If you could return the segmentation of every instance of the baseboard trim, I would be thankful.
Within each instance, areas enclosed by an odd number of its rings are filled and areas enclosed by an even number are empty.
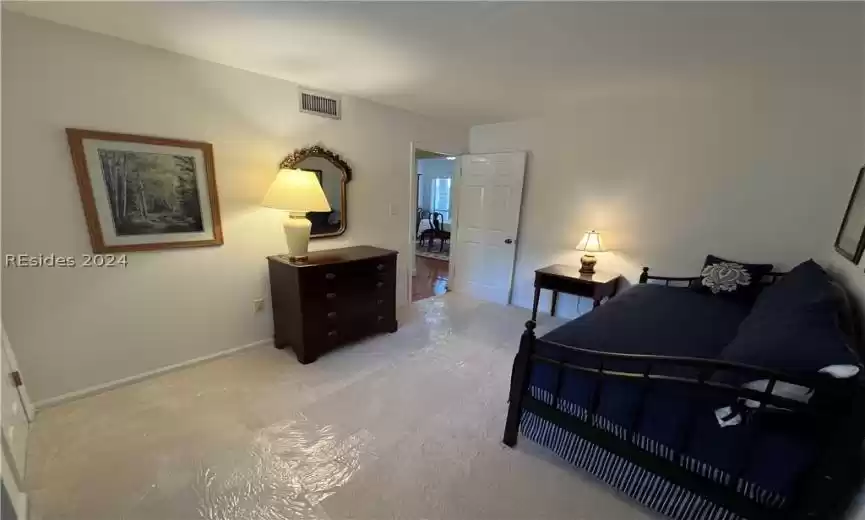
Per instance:
[[[132,376],[89,387],[33,403],[37,411],[70,401],[99,393],[146,379],[169,372],[229,355],[250,348],[272,343],[273,339],[264,339],[252,343],[232,348],[163,367]]]

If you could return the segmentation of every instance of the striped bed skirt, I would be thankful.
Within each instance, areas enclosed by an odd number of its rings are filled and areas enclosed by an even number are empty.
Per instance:
[[[624,493],[650,509],[677,520],[738,520],[742,518],[726,509],[631,462],[588,441],[569,431],[534,414],[524,410],[521,416],[520,430],[525,437],[551,450],[568,462],[587,471],[612,487]],[[781,508],[785,502],[784,496],[763,489],[740,478],[737,487],[740,493],[768,507]],[[679,463],[689,470],[724,484],[729,483],[731,475],[691,457],[679,455]],[[643,449],[671,461],[676,456],[670,448],[638,434],[634,442]],[[594,416],[593,425],[623,439],[627,436],[624,428],[600,416]],[[557,406],[559,410],[586,420],[589,412],[584,408],[560,398]],[[529,391],[533,397],[549,405],[553,405],[553,395],[548,391],[532,386]]]

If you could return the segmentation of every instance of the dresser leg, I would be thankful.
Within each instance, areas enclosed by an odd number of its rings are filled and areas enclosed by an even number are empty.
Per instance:
[[[281,350],[285,349],[286,345],[287,344],[281,344],[275,337],[274,339],[274,348]]]
[[[314,362],[317,358],[317,356],[305,353],[296,353],[298,361],[302,364],[306,365]]]

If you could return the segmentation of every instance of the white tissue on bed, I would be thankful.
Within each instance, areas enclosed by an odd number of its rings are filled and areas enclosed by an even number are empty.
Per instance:
[[[772,395],[804,403],[809,401],[813,392],[813,389],[799,385],[778,381],[773,388]],[[765,392],[769,384],[769,380],[763,379],[749,382],[742,387],[759,392]],[[757,408],[761,405],[757,400],[745,399],[745,405],[750,408]],[[767,403],[767,407],[776,408],[774,406]]]
[[[840,365],[829,365],[819,370],[820,373],[825,373],[839,379],[847,379],[853,377],[859,373],[860,369],[857,365],[842,364]]]
[[[716,419],[721,427],[735,426],[741,424],[742,420],[741,415],[737,413],[731,417],[732,411],[731,407],[727,406],[715,410]]]
[[[804,403],[808,403],[813,394],[813,389],[799,385],[782,381],[777,381],[772,392],[773,395]],[[847,379],[855,376],[859,373],[860,369],[857,365],[838,364],[840,365],[828,365],[819,370],[820,373],[827,374],[837,379]],[[749,382],[742,387],[759,392],[766,392],[769,382],[766,378]],[[744,404],[750,408],[759,408],[760,402],[751,399],[745,399]],[[777,408],[777,407],[767,404],[767,408]]]

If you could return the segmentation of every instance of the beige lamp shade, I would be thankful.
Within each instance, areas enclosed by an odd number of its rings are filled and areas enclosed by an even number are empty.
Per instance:
[[[263,199],[262,205],[266,207],[294,212],[328,212],[332,210],[315,172],[310,171],[287,169],[281,169]]]
[[[585,233],[582,239],[577,246],[575,250],[590,252],[588,253],[597,252],[601,252],[605,251],[601,239],[600,234],[594,230]]]

